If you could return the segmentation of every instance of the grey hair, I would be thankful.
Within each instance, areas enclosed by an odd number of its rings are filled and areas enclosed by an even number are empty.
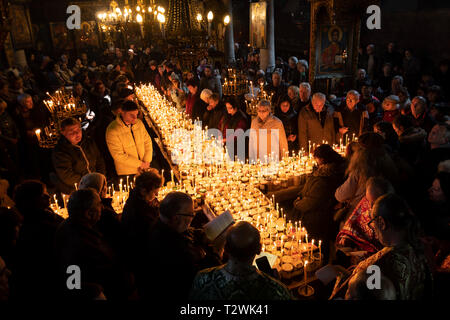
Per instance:
[[[324,101],[326,101],[326,96],[322,93],[319,92],[315,93],[312,97],[312,99],[318,99]]]
[[[299,96],[299,87],[294,85],[292,85],[288,87],[288,91],[290,89],[297,95],[295,96]]]
[[[307,61],[303,59],[301,61],[300,59],[297,63],[297,67],[299,65],[303,65],[307,70],[309,67],[309,65]]]
[[[200,97],[202,101],[208,102],[207,100],[212,96],[213,92],[209,89],[203,89],[201,93],[200,92]]]
[[[271,108],[271,104],[270,101],[263,99],[264,100],[260,100],[257,105],[257,107],[264,107],[269,109]]]
[[[358,98],[360,97],[360,93],[358,91],[354,90],[349,90],[351,91],[348,91],[346,96],[349,97],[347,96],[351,95]]]
[[[310,93],[311,91],[311,85],[307,82],[302,82],[301,84],[300,82],[299,88],[301,87],[305,88],[309,90]]]
[[[298,62],[298,58],[294,56],[292,56],[287,60],[295,62],[296,65]]]
[[[404,81],[403,77],[399,75],[395,76],[394,76],[392,80],[398,80],[400,83],[400,85],[403,85]]]

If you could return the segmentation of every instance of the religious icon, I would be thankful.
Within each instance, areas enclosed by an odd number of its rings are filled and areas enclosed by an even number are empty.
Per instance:
[[[319,73],[345,73],[345,61],[343,57],[344,54],[347,50],[347,40],[348,36],[347,32],[338,26],[324,26],[321,31],[320,36],[320,41],[319,62]]]
[[[260,48],[267,48],[266,32],[267,2],[256,2],[251,4],[250,9],[250,42],[253,47]]]

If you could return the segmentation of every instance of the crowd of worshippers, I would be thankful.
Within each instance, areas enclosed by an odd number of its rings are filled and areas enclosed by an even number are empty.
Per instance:
[[[180,192],[171,192],[159,203],[156,197],[165,180],[152,164],[155,160],[152,137],[143,121],[142,104],[134,94],[133,84],[139,81],[152,84],[190,118],[201,120],[204,127],[221,129],[224,140],[238,138],[226,135],[226,129],[255,129],[256,136],[249,136],[247,155],[257,152],[258,129],[279,130],[280,158],[287,151],[308,150],[309,144],[317,146],[311,150],[316,164],[312,174],[302,177],[300,192],[288,214],[288,220],[301,221],[311,238],[322,239],[325,261],[336,266],[338,276],[326,298],[341,299],[420,299],[444,296],[450,267],[450,133],[448,103],[448,61],[442,61],[434,72],[422,70],[418,60],[408,48],[403,59],[391,43],[382,56],[376,56],[372,45],[359,59],[360,66],[354,88],[345,88],[341,97],[310,91],[307,60],[290,57],[287,65],[278,57],[274,73],[259,70],[259,53],[254,51],[242,59],[241,67],[255,84],[254,93],[261,88],[272,94],[270,101],[260,100],[254,120],[247,114],[243,101],[235,97],[224,97],[221,88],[228,69],[203,58],[191,70],[183,70],[177,59],[166,56],[155,48],[105,51],[95,59],[84,54],[73,62],[66,53],[54,59],[38,53],[30,55],[27,69],[11,68],[2,72],[0,86],[0,187],[0,298],[5,298],[142,299],[292,299],[293,295],[282,282],[256,269],[252,263],[261,248],[259,231],[246,222],[238,222],[227,231],[225,239],[210,244],[201,229],[190,227],[196,215],[191,196]],[[62,87],[72,87],[74,97],[89,107],[84,119],[67,118],[60,123],[60,140],[50,152],[39,147],[35,131],[49,122],[49,116],[42,101],[47,93]],[[136,179],[122,214],[117,214],[106,196],[107,183],[128,177]],[[380,265],[384,284],[381,291],[368,291],[365,286],[367,265]],[[67,206],[69,218],[64,221],[50,209],[50,194],[70,194]],[[69,290],[67,267],[75,264],[81,268],[81,290]],[[329,146],[350,139],[344,158]]]

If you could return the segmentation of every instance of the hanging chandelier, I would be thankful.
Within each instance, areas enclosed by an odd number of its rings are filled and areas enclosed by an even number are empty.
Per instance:
[[[134,7],[130,6],[128,0],[125,0],[123,7],[120,7],[118,3],[114,0],[112,0],[109,5],[109,10],[98,12],[96,16],[102,30],[104,31],[111,30],[116,24],[131,23],[143,24],[145,22],[159,20],[157,21],[165,20],[165,11],[164,7],[155,4],[154,0],[150,0],[148,5],[144,4],[144,0],[136,0],[136,4]]]

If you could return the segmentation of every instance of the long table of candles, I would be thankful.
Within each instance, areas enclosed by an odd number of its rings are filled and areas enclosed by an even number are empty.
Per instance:
[[[201,125],[194,123],[162,96],[150,85],[142,85],[136,88],[136,95],[144,104],[148,115],[159,132],[162,143],[178,167],[179,174],[178,183],[174,180],[172,171],[170,180],[161,190],[157,198],[163,199],[166,194],[175,190],[185,192],[191,195],[197,205],[204,203],[217,215],[227,210],[232,214],[235,221],[243,220],[252,223],[261,233],[262,251],[277,256],[274,266],[285,280],[304,273],[304,266],[308,264],[307,272],[312,271],[322,264],[321,240],[309,238],[307,232],[300,222],[293,222],[286,219],[286,215],[273,198],[269,199],[262,191],[268,191],[268,184],[277,184],[282,188],[298,184],[302,175],[311,173],[314,163],[312,156],[304,152],[286,156],[280,161],[260,161],[251,164],[231,160],[221,142],[207,136],[206,129],[202,130]],[[184,139],[201,141],[196,144],[183,144]]]

